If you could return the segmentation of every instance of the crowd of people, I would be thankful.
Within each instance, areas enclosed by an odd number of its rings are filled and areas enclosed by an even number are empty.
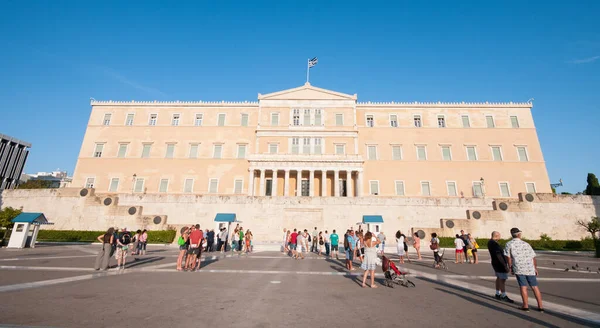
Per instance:
[[[135,255],[146,255],[146,249],[148,237],[147,230],[137,230],[132,237],[130,230],[129,232],[126,227],[121,230],[115,227],[111,227],[104,234],[97,237],[97,240],[103,245],[97,255],[95,263],[95,270],[107,270],[109,267],[110,259],[113,255],[117,261],[117,268],[121,270],[125,268],[126,261],[128,254]]]

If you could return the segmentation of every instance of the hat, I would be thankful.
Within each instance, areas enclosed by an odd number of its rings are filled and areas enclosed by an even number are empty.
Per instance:
[[[518,228],[514,227],[516,228],[512,228],[510,231],[511,235],[514,234],[521,233],[522,231]]]

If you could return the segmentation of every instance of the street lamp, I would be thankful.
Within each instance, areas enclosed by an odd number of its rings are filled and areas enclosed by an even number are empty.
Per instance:
[[[483,177],[481,177],[480,180],[481,185],[482,197],[485,198],[485,181]]]
[[[134,173],[132,177],[132,195],[134,192],[136,179],[137,177],[138,176]]]
[[[551,188],[554,189],[555,192],[558,187],[562,187],[563,185],[563,180],[561,179],[559,179],[559,183],[551,184]]]

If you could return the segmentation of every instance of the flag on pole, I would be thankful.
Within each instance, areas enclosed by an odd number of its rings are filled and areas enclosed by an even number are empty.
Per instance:
[[[317,64],[318,63],[318,59],[317,57],[313,57],[315,58],[309,59],[308,63],[308,67],[311,68]]]

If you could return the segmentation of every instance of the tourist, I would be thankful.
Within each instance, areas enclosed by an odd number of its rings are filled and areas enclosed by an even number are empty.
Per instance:
[[[356,252],[357,256],[361,263],[363,262],[364,254],[364,237],[363,232],[362,230],[358,232],[356,240]]]
[[[183,260],[188,248],[189,244],[189,228],[187,227],[182,227],[180,233],[181,235],[178,240],[179,249],[179,253],[177,263],[177,271],[181,271],[183,270],[182,265]]]
[[[203,237],[203,233],[200,229],[200,225],[196,223],[196,225],[192,227],[189,237],[189,247],[187,253],[187,257],[185,266],[185,270],[192,271],[195,269],[196,264],[196,260],[201,257],[201,245]],[[200,263],[198,263],[198,270],[200,267]]]
[[[97,237],[97,240],[103,244],[97,255],[95,263],[95,270],[107,270],[109,265],[111,254],[112,247],[114,236],[114,228],[110,227],[106,233]]]
[[[356,244],[354,237],[354,232],[350,230],[351,231],[348,231],[344,241],[344,247],[346,258],[346,268],[351,271],[355,270],[352,265],[352,264],[354,253],[355,244]]]
[[[289,244],[290,245],[289,247],[292,253],[292,258],[297,258],[297,239],[298,235],[297,230],[295,227],[290,235]]]
[[[241,253],[242,252],[244,247],[245,247],[244,238],[244,234],[243,227],[240,227],[238,231],[239,236],[238,243],[238,249]]]
[[[139,228],[134,235],[132,237],[132,242],[131,255],[138,255],[137,250],[139,242],[139,238],[141,234],[141,230]]]
[[[218,248],[220,252],[226,252],[226,249],[228,241],[228,233],[227,228],[223,227],[220,234],[221,244]]]
[[[323,236],[324,243],[325,249],[326,254],[325,254],[328,258],[330,255],[330,236],[327,230],[325,230],[325,232]]]
[[[209,252],[213,252],[214,250],[215,234],[214,229],[212,229],[208,232],[207,236],[208,250]]]
[[[405,237],[401,232],[399,229],[396,233],[397,253],[397,254],[399,258],[399,262],[400,264],[404,264],[405,249],[404,244],[405,246]]]
[[[302,233],[297,234],[296,242],[297,242],[296,250],[294,259],[295,258],[296,259],[300,258],[304,259],[303,250],[305,247],[305,233],[304,233],[300,232]]]
[[[240,228],[236,227],[233,232],[231,237],[232,243],[231,249],[232,253],[238,251],[238,246],[239,242],[238,237],[239,239],[239,229]]]
[[[418,260],[422,260],[421,254],[420,252],[421,240],[418,234],[418,233],[415,232],[413,236],[413,246],[417,252]]]
[[[505,301],[509,303],[515,303],[506,295],[505,284],[508,277],[509,268],[508,263],[503,251],[502,247],[498,244],[498,240],[500,240],[501,236],[499,232],[495,231],[491,234],[491,238],[488,242],[487,246],[491,259],[491,264],[494,270],[496,278],[495,284],[496,288],[495,298],[499,300]]]
[[[289,234],[289,230],[288,232],[286,228],[284,228],[283,231],[282,248],[282,252],[285,254],[289,253],[288,252],[287,243],[288,245]]]
[[[528,302],[528,296],[527,285],[529,285],[532,289],[538,305],[538,311],[544,312],[542,301],[541,293],[538,286],[537,277],[538,273],[536,255],[531,246],[521,239],[522,231],[516,227],[510,230],[512,238],[505,246],[504,254],[507,258],[509,268],[511,268],[511,274],[515,274],[519,286],[523,304],[520,309],[524,311],[529,311]]]
[[[386,237],[382,230],[377,236],[377,240],[378,238],[380,242],[380,244],[376,246],[380,248],[380,252],[383,256],[385,251],[385,247]]]
[[[246,253],[250,253],[252,249],[251,250],[251,245],[252,235],[249,229],[246,231],[245,238],[245,243]]]
[[[117,247],[115,256],[117,260],[117,269],[125,269],[126,260],[129,249],[129,245],[131,242],[131,235],[128,230],[125,227],[117,240]]]
[[[309,242],[312,240],[314,240],[314,238],[311,238],[311,237],[308,232],[309,231],[305,229],[303,233],[303,248],[305,252],[308,252],[309,248]]]
[[[430,248],[433,252],[435,264],[435,267],[439,269],[440,265],[441,258],[439,254],[440,242],[438,238],[437,237],[437,233],[431,233],[432,238],[430,242]]]
[[[138,247],[138,255],[146,255],[147,240],[148,238],[147,230],[145,228],[141,233],[139,238]]]
[[[468,233],[469,243],[471,246],[471,250],[473,258],[473,264],[478,264],[478,259],[477,250],[479,247],[475,238],[470,235],[472,234]]]
[[[463,256],[466,257],[468,248],[469,248],[469,240],[468,235],[463,231],[465,230],[460,230],[460,237],[463,241],[464,246],[463,247]]]
[[[323,234],[324,233],[320,232],[318,234],[318,255],[321,257],[324,244]]]
[[[462,264],[463,262],[463,257],[465,245],[463,240],[457,233],[454,241],[455,247],[455,263],[458,264]]]
[[[116,251],[117,245],[117,241],[119,237],[119,228],[117,227],[116,226],[113,235],[113,241],[111,247],[111,251],[110,256],[112,257]]]
[[[317,231],[317,227],[315,227],[312,233],[312,238],[311,238],[308,240],[312,242],[310,252],[317,252],[318,245],[317,244],[317,237],[318,233]]]
[[[339,241],[339,237],[337,234],[335,229],[334,229],[329,237],[329,238],[331,245],[331,257],[333,257],[335,253],[335,256],[338,261],[339,259],[339,255],[338,257],[339,252],[339,248],[338,245]]]
[[[376,246],[380,243],[379,239],[373,238],[372,233],[368,231],[364,237],[365,249],[364,259],[360,267],[365,271],[363,275],[362,286],[364,288],[366,287],[366,283],[367,275],[370,275],[371,281],[370,288],[377,288],[374,282],[375,272],[376,267],[378,258],[377,255],[377,250]]]

